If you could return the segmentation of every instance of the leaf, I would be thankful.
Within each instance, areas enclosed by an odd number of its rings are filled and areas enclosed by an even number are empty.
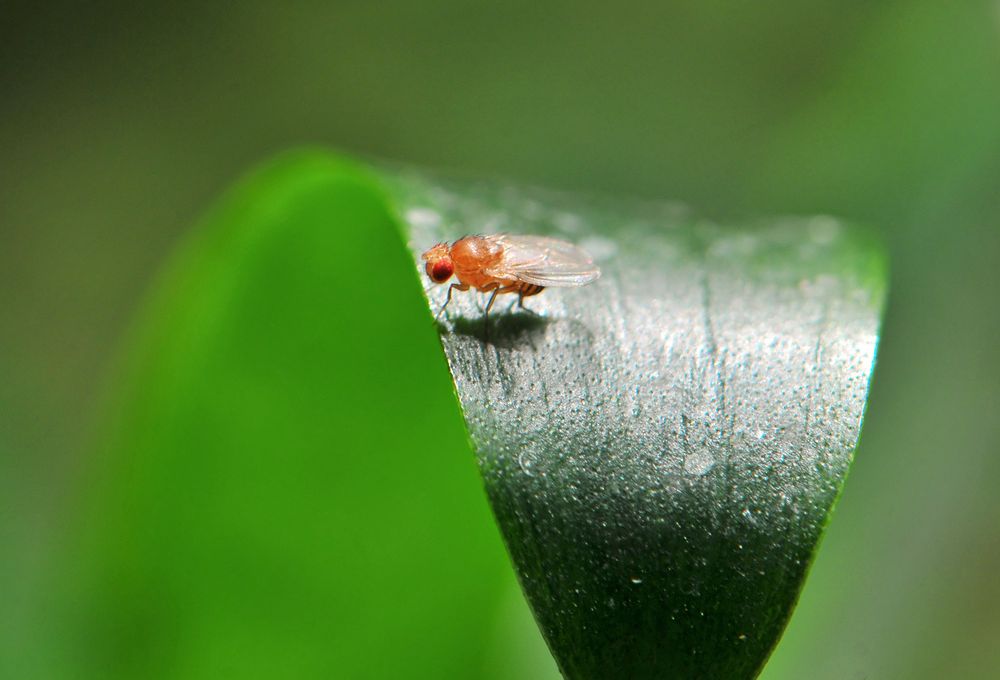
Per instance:
[[[79,527],[86,533],[69,561],[62,627],[51,633],[49,650],[66,636],[70,648],[51,677],[264,677],[427,678],[480,676],[494,651],[495,612],[503,610],[513,579],[479,482],[441,352],[390,206],[370,171],[325,152],[286,155],[242,182],[203,220],[164,273],[133,338],[102,449],[103,464],[84,483],[93,489]]]
[[[80,512],[85,529],[64,599],[70,646],[61,675],[148,677],[186,676],[499,677],[492,639],[511,573],[486,512],[444,361],[417,286],[414,258],[427,244],[471,230],[561,234],[593,251],[605,271],[599,283],[585,289],[549,291],[528,302],[540,315],[496,310],[487,340],[479,298],[461,294],[439,329],[491,503],[528,601],[566,677],[753,677],[789,615],[856,443],[874,351],[884,276],[880,252],[859,233],[828,218],[771,221],[750,229],[723,229],[694,219],[678,207],[553,194],[491,182],[449,180],[384,166],[372,170],[318,151],[283,157],[245,181],[211,212],[167,269],[132,342],[88,506]],[[429,290],[435,313],[445,290]],[[407,253],[400,226],[412,236]]]
[[[592,199],[487,183],[426,178],[404,171],[393,185],[401,216],[411,225],[413,252],[470,232],[509,232],[559,236],[589,248],[604,269],[602,278],[588,289],[552,290],[528,301],[537,314],[495,312],[488,335],[482,321],[482,301],[471,294],[458,295],[444,318],[442,339],[493,508],[524,590],[551,649],[566,678],[751,678],[757,675],[786,624],[834,502],[845,478],[858,437],[875,352],[885,279],[882,250],[863,233],[828,217],[779,219],[727,229],[701,221],[676,206]],[[433,312],[444,303],[444,287],[427,287]]]

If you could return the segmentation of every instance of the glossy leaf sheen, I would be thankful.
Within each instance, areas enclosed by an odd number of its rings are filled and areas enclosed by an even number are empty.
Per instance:
[[[532,608],[564,675],[569,678],[752,678],[758,673],[787,621],[857,443],[885,292],[882,252],[861,233],[827,217],[780,219],[730,230],[700,221],[676,206],[588,199],[496,184],[429,179],[403,172],[390,182],[401,218],[410,226],[414,256],[435,242],[477,232],[528,233],[566,238],[592,251],[604,271],[600,281],[586,288],[548,291],[526,302],[539,316],[507,311],[499,299],[487,337],[482,325],[483,296],[458,292],[441,325],[441,336],[493,508]],[[431,286],[424,277],[433,313],[444,303],[445,286]]]

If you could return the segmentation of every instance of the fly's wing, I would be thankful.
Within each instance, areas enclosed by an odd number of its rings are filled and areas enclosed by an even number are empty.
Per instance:
[[[597,279],[601,273],[588,253],[575,245],[556,239],[537,236],[503,234],[488,238],[502,246],[504,255],[500,262],[485,273],[500,279],[511,279],[546,287],[575,287],[587,284]]]

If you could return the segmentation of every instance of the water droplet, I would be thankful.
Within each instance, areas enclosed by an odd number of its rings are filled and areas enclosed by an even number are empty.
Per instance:
[[[534,476],[534,461],[531,453],[524,451],[519,454],[517,459],[519,467],[526,476]]]
[[[715,458],[707,451],[697,451],[687,456],[684,462],[684,469],[688,474],[697,475],[703,475],[710,471],[715,465]]]

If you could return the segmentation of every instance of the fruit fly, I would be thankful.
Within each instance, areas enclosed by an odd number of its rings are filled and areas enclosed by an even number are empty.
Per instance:
[[[600,271],[588,254],[579,247],[561,240],[538,236],[501,234],[466,236],[452,243],[439,243],[422,254],[427,274],[432,281],[443,285],[454,275],[459,282],[449,285],[446,301],[437,316],[445,311],[454,290],[465,291],[474,288],[479,291],[492,293],[485,309],[484,318],[488,324],[488,315],[497,295],[517,292],[519,307],[524,308],[524,298],[536,295],[547,287],[578,287],[592,282],[599,277]]]

